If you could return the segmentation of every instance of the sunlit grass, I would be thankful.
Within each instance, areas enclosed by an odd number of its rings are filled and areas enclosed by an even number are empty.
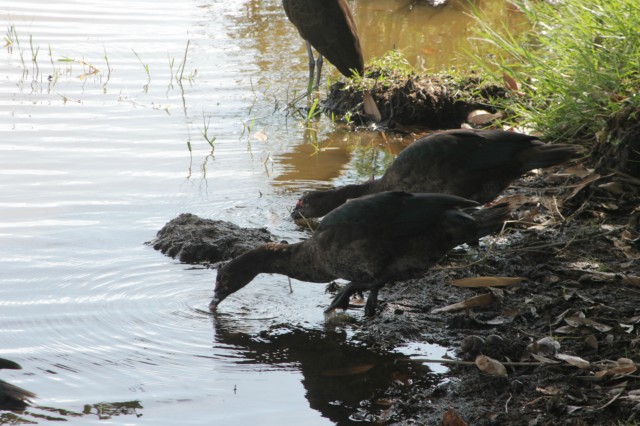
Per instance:
[[[491,59],[478,53],[475,61],[500,82],[507,76],[513,78],[519,86],[508,99],[495,101],[512,113],[511,119],[517,124],[525,124],[553,139],[592,139],[610,117],[629,104],[640,106],[638,91],[640,83],[640,7],[636,0],[564,0],[560,2],[535,1],[513,1],[514,5],[520,9],[531,25],[531,30],[519,36],[514,35],[507,27],[493,28],[476,10],[476,16],[482,28],[478,39],[486,44],[479,47],[485,51],[488,43],[492,51]]]

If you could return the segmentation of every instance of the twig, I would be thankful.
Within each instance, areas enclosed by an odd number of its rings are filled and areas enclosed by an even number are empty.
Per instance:
[[[451,365],[461,365],[476,366],[475,362],[471,361],[465,361],[446,359],[440,359],[418,358],[411,358],[405,359],[398,360],[404,362],[410,362],[433,363],[437,363]],[[526,367],[533,366],[552,365],[556,366],[565,364],[550,364],[539,362],[504,362],[500,361],[502,365],[509,366],[522,366]],[[570,363],[565,365],[570,366]]]

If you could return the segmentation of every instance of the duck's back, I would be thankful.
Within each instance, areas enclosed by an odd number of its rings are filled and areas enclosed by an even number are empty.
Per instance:
[[[439,192],[456,195],[482,203],[490,201],[502,192],[511,182],[527,171],[539,167],[546,167],[572,158],[576,152],[576,147],[565,145],[546,145],[535,137],[520,133],[500,131],[483,131],[458,129],[436,133],[417,140],[401,153],[379,182],[378,188],[382,190],[401,190],[409,192]]]
[[[444,194],[411,194],[400,192],[384,192],[349,201],[326,216],[321,222],[313,236],[323,263],[337,276],[354,281],[405,279],[423,272],[452,248],[475,237],[477,229],[473,218],[459,209],[477,206],[475,202]]]

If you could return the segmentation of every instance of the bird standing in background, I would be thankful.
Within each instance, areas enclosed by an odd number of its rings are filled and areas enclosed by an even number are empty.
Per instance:
[[[411,194],[403,192],[384,192],[349,201],[326,216],[309,239],[295,244],[267,243],[238,257],[218,269],[213,299],[209,306],[212,311],[227,297],[247,285],[260,273],[277,273],[308,282],[324,283],[340,278],[351,281],[334,299],[327,311],[348,307],[350,296],[356,292],[370,291],[365,308],[365,316],[372,316],[375,312],[378,291],[387,283],[421,276],[452,248],[467,242],[473,242],[499,229],[510,213],[507,204],[499,204],[489,208],[477,209],[478,203],[455,196],[440,194]]]
[[[345,76],[350,77],[355,73],[362,76],[364,69],[364,62],[360,42],[353,17],[345,0],[283,0],[283,7],[289,19],[295,26],[306,43],[309,60],[309,80],[308,93],[318,88],[321,74],[323,55]],[[317,61],[315,60],[311,47],[315,48],[319,53]],[[314,84],[314,73],[317,66],[317,71]]]
[[[292,213],[293,219],[322,217],[350,199],[383,191],[432,192],[451,194],[485,204],[494,199],[514,180],[533,169],[549,167],[578,157],[582,150],[580,146],[565,144],[545,144],[536,137],[520,133],[498,130],[482,130],[456,129],[431,134],[414,142],[401,152],[381,178],[362,183],[343,186],[332,190],[308,192],[299,199]]]

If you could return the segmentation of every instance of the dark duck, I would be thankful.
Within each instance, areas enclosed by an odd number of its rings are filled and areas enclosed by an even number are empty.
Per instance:
[[[293,219],[322,217],[349,199],[384,191],[431,192],[451,194],[484,204],[494,199],[514,180],[533,169],[549,167],[567,161],[580,155],[580,148],[574,145],[562,144],[545,144],[535,137],[520,133],[497,130],[477,130],[457,129],[435,133],[417,140],[402,151],[381,178],[358,184],[349,185],[330,190],[309,192],[301,197],[292,213]]]
[[[472,243],[501,227],[509,212],[506,203],[480,209],[477,202],[446,194],[411,194],[403,192],[384,192],[351,200],[325,216],[309,240],[293,244],[268,243],[237,257],[218,270],[213,299],[209,306],[212,311],[227,297],[247,285],[260,273],[273,273],[282,274],[302,281],[324,283],[340,278],[350,281],[335,298],[327,309],[347,308],[352,293],[369,290],[369,294],[365,307],[365,315],[372,316],[375,312],[378,290],[389,282],[419,277],[454,247],[466,242]]]
[[[25,409],[30,399],[37,396],[33,393],[21,388],[1,380],[0,381],[0,410],[13,410],[20,411]],[[0,369],[21,369],[22,367],[18,364],[12,361],[0,358]]]

